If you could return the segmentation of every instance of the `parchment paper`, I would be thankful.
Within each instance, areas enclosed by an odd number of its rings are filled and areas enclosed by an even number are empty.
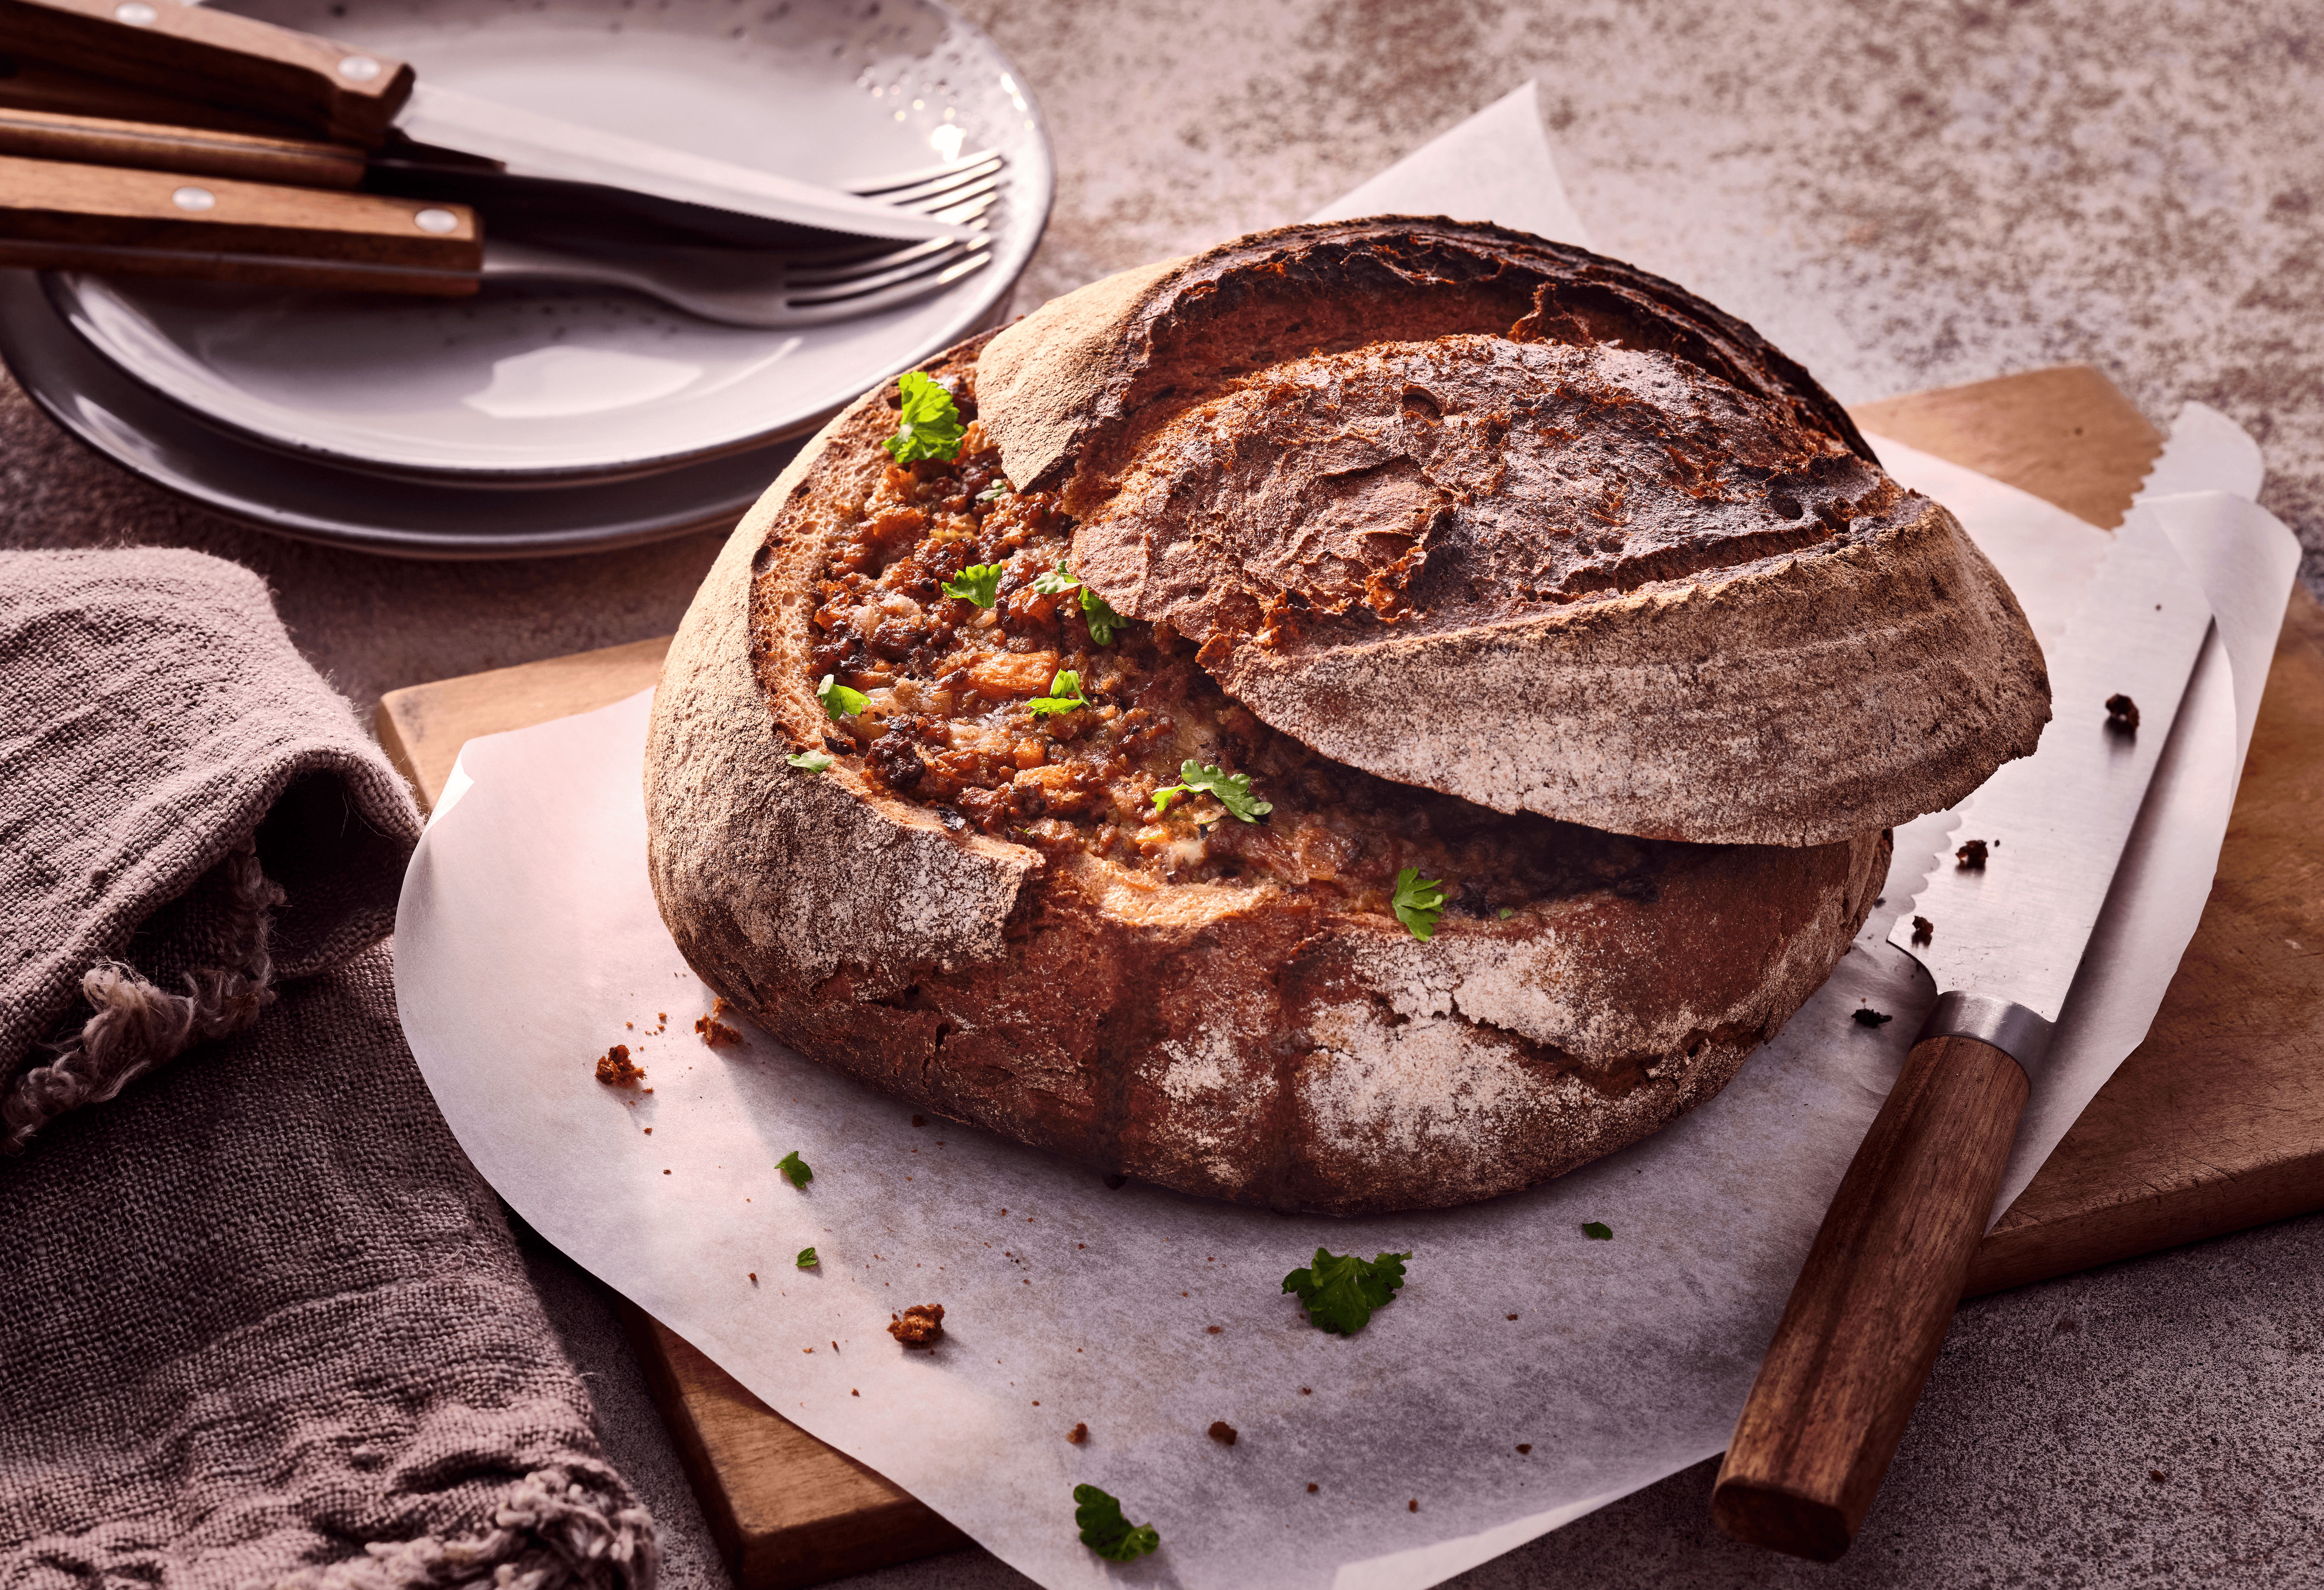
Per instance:
[[[714,1052],[691,1031],[710,997],[676,956],[645,886],[640,772],[648,698],[470,744],[412,865],[398,924],[399,1002],[413,1049],[462,1145],[493,1186],[544,1235],[714,1358],[786,1417],[890,1476],[1044,1585],[1415,1586],[1435,1583],[1720,1449],[1830,1195],[1895,1074],[1931,994],[1885,932],[1946,828],[1942,817],[1902,831],[1888,899],[1823,989],[1717,1100],[1641,1145],[1541,1188],[1459,1211],[1339,1221],[1230,1208],[1133,1184],[1109,1192],[1091,1173],[874,1095],[798,1059],[762,1033]],[[2149,504],[2201,572],[2227,639],[2195,697],[2164,763],[2195,768],[2151,850],[2169,853],[2117,939],[2126,979],[2160,992],[2200,909],[2256,691],[2290,578],[2282,529],[2246,504],[2216,495]],[[2059,622],[2107,538],[2025,495],[1883,445],[1899,476],[1954,504],[2046,627]],[[1353,1339],[1313,1330],[1279,1283],[1316,1248],[1414,1253],[1405,1291]],[[1124,1568],[1102,1564],[1074,1538],[1070,1489],[1097,1483],[1162,1534],[1160,1553]],[[947,1340],[933,1353],[905,1353],[884,1332],[892,1310],[943,1302]],[[591,1063],[613,1041],[629,1043],[654,1092],[636,1096],[595,1084]],[[778,1179],[774,1161],[796,1149],[816,1172],[804,1192]],[[1876,1030],[1849,1020],[1867,1003],[1898,1018]],[[2178,485],[2225,478],[2199,455]],[[1204,1435],[1221,1419],[1240,1432],[1231,1448]],[[823,1264],[802,1271],[792,1256],[812,1243]]]

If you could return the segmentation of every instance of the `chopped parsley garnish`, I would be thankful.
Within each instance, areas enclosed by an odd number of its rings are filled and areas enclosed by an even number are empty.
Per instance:
[[[1039,595],[1057,595],[1077,588],[1081,582],[1065,573],[1064,562],[1060,561],[1055,569],[1044,572],[1034,580],[1032,588]]]
[[[797,1188],[803,1188],[813,1178],[813,1171],[800,1158],[797,1151],[790,1151],[778,1163],[778,1171]]]
[[[974,501],[981,504],[987,504],[996,501],[1002,496],[1013,494],[1013,487],[1004,479],[996,481],[976,495]]]
[[[1056,673],[1048,696],[1028,701],[1029,710],[1040,716],[1073,711],[1091,705],[1083,696],[1079,675],[1075,670],[1063,670]]]
[[[1505,906],[1499,909],[1498,915],[1499,920],[1507,920],[1515,914],[1514,908]]]
[[[1362,1328],[1376,1309],[1386,1306],[1404,1282],[1404,1262],[1412,1253],[1381,1253],[1368,1262],[1352,1255],[1336,1256],[1319,1247],[1310,1267],[1295,1271],[1285,1278],[1282,1290],[1296,1294],[1312,1324],[1322,1329],[1346,1336]]]
[[[1158,1533],[1151,1525],[1132,1527],[1124,1516],[1119,1500],[1093,1484],[1076,1484],[1072,1494],[1076,1504],[1074,1518],[1082,1542],[1108,1561],[1127,1562],[1157,1550],[1159,1541]]]
[[[811,750],[789,755],[786,759],[788,764],[793,768],[813,773],[818,773],[833,765],[833,758],[825,753]]]
[[[1115,634],[1128,622],[1095,593],[1084,587],[1082,591],[1080,602],[1093,642],[1100,646],[1110,645]]]
[[[819,1267],[819,1258],[814,1246],[808,1246],[799,1251],[796,1260],[796,1267],[802,1269]]]
[[[1404,868],[1396,876],[1392,903],[1394,914],[1419,941],[1426,942],[1433,937],[1446,901],[1442,880],[1422,880],[1416,868]]]
[[[948,596],[970,601],[980,608],[991,609],[997,602],[997,586],[1003,569],[998,564],[976,564],[964,569],[959,575],[943,583],[942,591]]]
[[[928,458],[949,462],[959,455],[965,430],[951,393],[938,382],[922,372],[907,372],[899,383],[902,399],[899,430],[882,445],[899,465]]]
[[[1178,795],[1206,791],[1216,797],[1231,814],[1246,823],[1256,822],[1259,817],[1272,811],[1271,803],[1254,800],[1248,773],[1223,774],[1218,766],[1200,766],[1190,758],[1181,763],[1181,783],[1156,790],[1153,795],[1157,818],[1166,812],[1171,800]]]
[[[1609,1226],[1600,1222],[1592,1222],[1582,1224],[1581,1228],[1585,1236],[1591,1240],[1611,1240],[1613,1234]]]
[[[869,705],[868,698],[862,692],[837,684],[834,675],[826,674],[816,689],[816,696],[830,720],[835,723],[844,717],[861,715]]]

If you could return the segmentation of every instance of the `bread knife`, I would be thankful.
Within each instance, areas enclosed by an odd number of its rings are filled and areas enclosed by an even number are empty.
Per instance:
[[[0,41],[42,61],[274,119],[309,136],[377,152],[393,137],[496,163],[512,175],[594,185],[700,212],[696,224],[715,226],[716,215],[749,217],[845,235],[910,240],[963,237],[966,228],[854,195],[498,105],[417,80],[409,63],[214,8],[164,0],[0,0]]]
[[[2134,514],[2098,568],[2049,662],[2053,713],[2033,755],[2004,765],[1969,800],[1944,853],[1890,938],[1933,975],[1940,997],[1843,1179],[1810,1252],[1740,1416],[1713,1493],[1713,1521],[1729,1537],[1821,1562],[1840,1558],[1859,1529],[1932,1365],[1988,1220],[2024,1105],[2103,909],[2212,624],[2211,613],[2159,524]]]

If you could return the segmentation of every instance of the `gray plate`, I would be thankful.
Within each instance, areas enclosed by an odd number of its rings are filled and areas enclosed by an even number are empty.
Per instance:
[[[214,284],[57,276],[50,285],[56,310],[74,332],[157,395],[273,450],[369,474],[476,485],[546,485],[655,475],[806,433],[863,389],[956,340],[996,314],[1038,244],[1054,182],[1040,116],[997,48],[936,0],[801,0],[743,15],[730,0],[560,0],[552,7],[480,0],[231,0],[231,9],[408,57],[425,79],[526,108],[826,183],[927,165],[965,151],[998,147],[1011,162],[991,264],[922,303],[827,328],[761,332],[706,322],[621,291],[503,282],[466,301],[311,294]]]

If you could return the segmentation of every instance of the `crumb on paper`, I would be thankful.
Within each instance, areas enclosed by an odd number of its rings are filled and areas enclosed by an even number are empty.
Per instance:
[[[1418,1503],[1416,1499],[1413,1499],[1407,1502],[1408,1511],[1416,1513],[1418,1510]]]
[[[1236,1428],[1223,1420],[1214,1420],[1206,1432],[1211,1439],[1227,1447],[1233,1447],[1237,1442],[1239,1434]]]
[[[706,1046],[713,1049],[741,1044],[742,1036],[738,1030],[716,1020],[711,1014],[696,1018],[695,1029]]]
[[[931,1347],[943,1335],[942,1321],[945,1311],[941,1304],[911,1305],[899,1315],[892,1315],[888,1330],[892,1336],[907,1347]]]
[[[1211,1325],[1206,1327],[1206,1334],[1222,1334],[1222,1327],[1217,1325]]]
[[[1867,1007],[1860,1007],[1853,1013],[1852,1020],[1857,1024],[1869,1028],[1877,1028],[1894,1021],[1893,1015],[1877,1012]]]
[[[748,1272],[748,1280],[754,1285],[758,1282],[758,1278],[755,1271]]]
[[[2140,723],[2140,713],[2135,700],[2126,694],[2116,693],[2107,698],[2105,704],[2107,716],[2106,726],[2109,731],[2135,736]]]
[[[595,1075],[599,1083],[611,1086],[628,1086],[642,1081],[646,1074],[642,1068],[632,1062],[628,1047],[622,1044],[614,1044],[595,1061]]]
[[[1312,1494],[1319,1492],[1319,1485],[1314,1482],[1309,1482],[1306,1486],[1307,1492]]]
[[[1065,1438],[1070,1444],[1080,1445],[1084,1444],[1088,1438],[1088,1428],[1085,1422],[1077,1422],[1072,1429],[1066,1433]]]
[[[1312,1395],[1312,1388],[1303,1386],[1299,1389],[1301,1395]]]
[[[916,1129],[925,1128],[927,1122],[926,1116],[915,1114],[910,1119],[910,1125]]]
[[[1518,1313],[1510,1313],[1506,1317],[1508,1321],[1517,1321],[1519,1317]]]
[[[2166,1483],[2170,1477],[2168,1472],[2156,1468],[2151,1468],[2149,1472],[2150,1480],[2156,1483]]]
[[[1924,917],[1916,915],[1912,918],[1913,931],[1911,942],[1914,944],[1927,944],[1932,942],[1933,924]]]
[[[1517,1444],[1516,1450],[1519,1455],[1529,1455],[1532,1449],[1532,1445],[1528,1443]]]
[[[1988,855],[1987,842],[1981,839],[1969,839],[1955,851],[1957,870],[1984,871]]]

